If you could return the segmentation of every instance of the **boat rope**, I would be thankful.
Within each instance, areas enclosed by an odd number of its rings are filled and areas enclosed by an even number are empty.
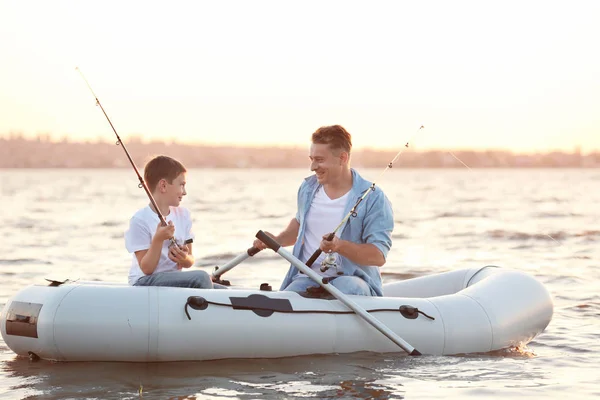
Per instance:
[[[208,300],[200,296],[190,296],[187,300],[184,309],[187,318],[191,321],[191,317],[188,311],[188,307],[197,310],[205,310],[210,305],[232,308],[236,310],[247,310],[255,312],[258,316],[268,317],[274,313],[303,314],[330,314],[334,315],[341,314],[354,314],[354,311],[350,310],[337,311],[333,310],[294,310],[288,299],[272,299],[262,295],[252,295],[247,298],[240,298],[230,297],[231,303],[223,303]],[[431,320],[436,319],[413,306],[403,305],[398,308],[391,308],[371,309],[365,310],[370,313],[377,312],[400,312],[406,319],[416,319],[419,313]],[[272,306],[262,306],[256,305],[258,301],[266,302],[270,302]]]
[[[167,223],[149,189],[142,177],[132,158],[125,145],[122,141],[117,132],[114,126],[89,83],[81,71],[77,66],[76,69],[79,73],[91,92],[94,97],[96,101],[96,105],[100,107],[100,108],[110,125],[117,138],[116,145],[121,145],[124,151],[140,182],[138,186],[139,187],[144,189],[147,195],[159,218],[162,225],[166,227]],[[172,245],[177,245],[174,237],[169,239]]]
[[[371,192],[375,191],[376,182],[373,182],[370,188],[365,191],[363,195],[359,198],[347,215],[346,215],[332,233],[331,232],[327,238],[328,242],[332,240],[337,232],[346,222],[350,217],[356,217],[357,215],[356,209],[359,205]],[[375,181],[379,181],[383,176],[387,170],[391,169],[393,165],[409,145],[409,144],[418,133],[423,129],[424,129],[424,125],[421,125],[413,134],[405,144],[404,146],[387,165],[381,174]],[[319,247],[308,260],[305,264],[310,267],[320,255],[322,251]]]

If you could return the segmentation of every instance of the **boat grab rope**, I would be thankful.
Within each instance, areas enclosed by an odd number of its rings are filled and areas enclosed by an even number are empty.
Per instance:
[[[288,299],[272,299],[262,295],[251,295],[246,298],[230,297],[231,303],[224,303],[207,300],[203,297],[199,296],[191,296],[187,299],[184,310],[188,320],[192,320],[188,310],[188,306],[195,310],[203,310],[207,309],[209,305],[228,307],[238,310],[249,310],[260,316],[265,317],[271,316],[275,312],[281,313],[300,314],[354,314],[354,311],[316,310],[294,310]],[[420,314],[431,320],[435,320],[435,318],[418,309],[418,308],[406,305],[403,305],[396,309],[392,308],[388,309],[371,309],[365,310],[370,313],[377,312],[400,312],[406,319],[416,319]],[[265,305],[258,305],[260,303]]]

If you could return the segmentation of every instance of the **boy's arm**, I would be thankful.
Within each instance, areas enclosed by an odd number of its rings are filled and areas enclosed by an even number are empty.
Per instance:
[[[144,274],[149,275],[153,273],[157,266],[161,256],[163,241],[161,240],[157,240],[156,236],[153,238],[149,249],[135,252],[136,257],[138,261],[140,268]]]
[[[152,238],[150,246],[147,250],[134,251],[140,268],[144,274],[149,275],[154,272],[159,262],[164,241],[173,236],[174,232],[174,226],[170,220],[167,226],[163,226],[159,223],[155,234]]]
[[[188,222],[186,232],[185,241],[181,248],[182,252],[184,253],[179,256],[183,256],[183,260],[174,260],[178,265],[178,269],[185,268],[189,268],[194,265],[195,261],[195,257],[193,256],[192,247],[193,240],[195,235],[192,230],[192,224],[193,224],[190,211],[188,209],[184,209],[187,214],[187,218]]]

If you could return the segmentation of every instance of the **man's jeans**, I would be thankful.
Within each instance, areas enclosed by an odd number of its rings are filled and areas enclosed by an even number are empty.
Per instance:
[[[334,286],[344,294],[352,295],[375,296],[368,284],[360,278],[355,276],[340,276],[330,281],[330,284]],[[307,276],[298,276],[283,290],[286,291],[305,292],[310,287],[319,287],[320,285]]]

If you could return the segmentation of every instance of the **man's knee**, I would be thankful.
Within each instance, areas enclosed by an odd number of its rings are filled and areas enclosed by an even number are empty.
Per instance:
[[[371,296],[372,294],[371,290],[368,284],[362,279],[358,277],[354,276],[341,276],[337,278],[332,280],[331,283],[334,286],[344,294],[352,295],[356,295]]]
[[[310,287],[318,287],[318,284],[307,277],[299,277],[294,280],[286,287],[282,290],[285,291],[304,292]]]

